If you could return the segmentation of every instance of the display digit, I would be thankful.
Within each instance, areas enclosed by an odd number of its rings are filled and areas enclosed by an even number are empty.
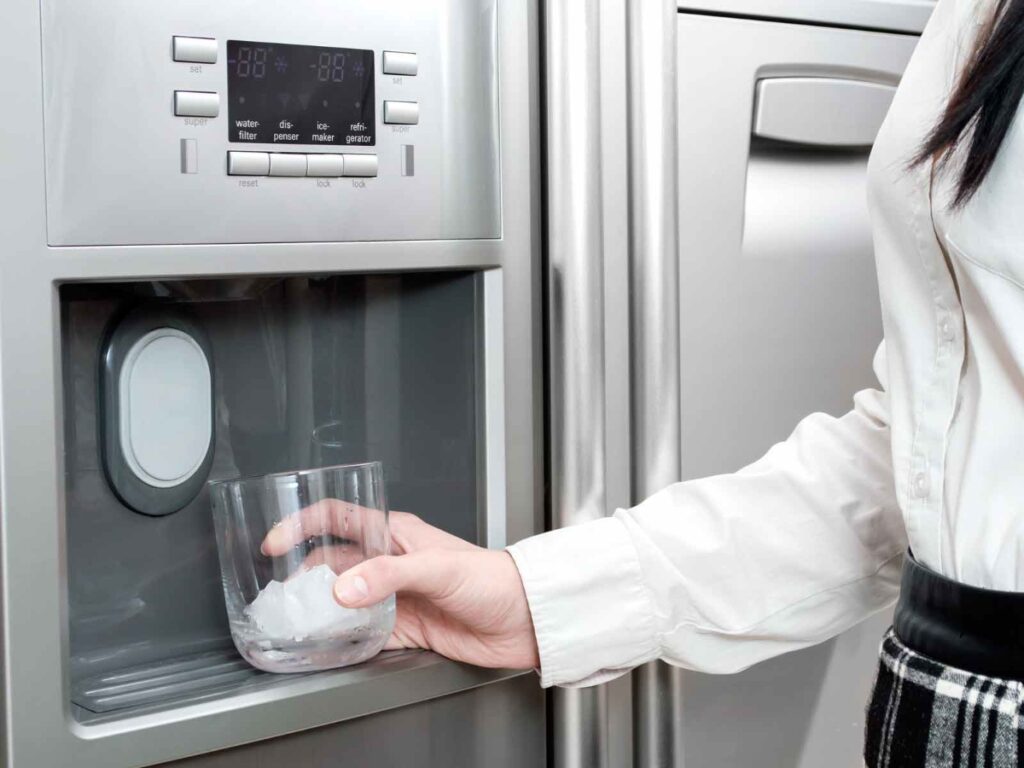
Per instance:
[[[332,58],[330,53],[326,52],[319,53],[318,64],[318,80],[321,82],[328,82],[330,78]]]
[[[267,48],[256,48],[253,55],[252,77],[256,79],[261,79],[265,76],[266,68]]]
[[[251,69],[251,58],[252,52],[250,47],[243,46],[238,49],[237,64],[237,73],[238,77],[243,78],[249,77]]]

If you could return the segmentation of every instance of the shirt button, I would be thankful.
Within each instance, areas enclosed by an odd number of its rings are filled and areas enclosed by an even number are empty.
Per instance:
[[[955,331],[952,322],[948,319],[944,319],[940,325],[941,338],[947,342],[952,342],[955,338]]]
[[[924,498],[928,496],[929,490],[928,476],[924,473],[918,473],[914,476],[913,483],[914,494],[919,498]]]

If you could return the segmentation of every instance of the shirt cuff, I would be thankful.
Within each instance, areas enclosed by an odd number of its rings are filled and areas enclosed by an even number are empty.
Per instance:
[[[604,518],[595,521],[553,531],[526,539],[507,548],[518,568],[529,604],[539,650],[541,683],[545,688],[553,685],[574,686],[594,685],[617,677],[634,667],[659,657],[659,645],[653,604],[646,590],[637,553],[625,524],[615,518]]]

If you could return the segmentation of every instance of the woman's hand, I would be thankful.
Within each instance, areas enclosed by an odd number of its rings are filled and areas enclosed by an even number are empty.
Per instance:
[[[356,608],[372,605],[397,592],[396,624],[385,649],[425,648],[447,657],[485,667],[526,669],[539,666],[537,646],[527,601],[517,568],[508,552],[483,549],[437,529],[409,513],[393,512],[389,519],[393,555],[377,557],[352,566],[338,577],[334,590],[335,598],[343,607]],[[282,555],[309,536],[329,531],[352,539],[360,534],[347,525],[344,533],[331,522],[340,520],[351,507],[331,500],[306,509],[294,525],[282,525],[270,531],[262,546],[267,555]],[[317,550],[310,556],[315,561],[333,563],[332,553]],[[337,562],[336,571],[348,564]]]

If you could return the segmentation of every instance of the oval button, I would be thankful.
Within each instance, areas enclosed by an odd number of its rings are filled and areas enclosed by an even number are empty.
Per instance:
[[[151,486],[165,488],[176,486],[191,477],[204,462],[212,437],[212,379],[210,365],[202,348],[190,335],[174,328],[159,328],[138,339],[127,354],[120,378],[121,408],[121,448],[127,465],[139,479]]]

